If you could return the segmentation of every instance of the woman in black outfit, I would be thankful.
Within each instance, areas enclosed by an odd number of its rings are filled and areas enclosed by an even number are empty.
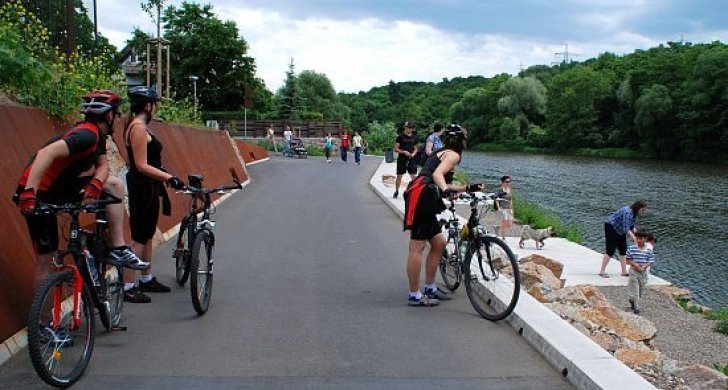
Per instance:
[[[408,306],[435,306],[442,300],[450,300],[450,296],[438,289],[434,281],[441,254],[446,244],[446,239],[437,220],[437,214],[445,210],[445,206],[441,198],[450,196],[463,191],[478,191],[482,189],[482,184],[474,184],[466,186],[452,184],[454,170],[461,160],[461,156],[467,140],[467,131],[458,125],[451,124],[444,133],[445,137],[444,147],[429,157],[425,163],[419,175],[409,185],[404,195],[405,207],[404,229],[411,231],[407,264],[407,272],[409,283]],[[422,254],[427,242],[431,245],[426,257],[425,284],[424,294],[420,292],[419,287]]]
[[[156,109],[156,104],[161,100],[154,89],[140,86],[131,88],[128,92],[130,101],[131,111],[124,134],[124,140],[129,158],[129,171],[126,176],[129,199],[129,220],[132,238],[132,248],[137,255],[151,263],[152,255],[152,239],[156,231],[160,208],[160,197],[163,203],[163,212],[168,216],[172,210],[164,185],[165,181],[173,189],[184,189],[184,184],[179,178],[164,171],[161,157],[162,145],[148,126]],[[152,300],[143,292],[169,292],[170,288],[162,284],[151,274],[151,267],[143,272],[136,288],[133,283],[134,277],[133,273],[125,275],[125,301],[137,303],[146,303]]]

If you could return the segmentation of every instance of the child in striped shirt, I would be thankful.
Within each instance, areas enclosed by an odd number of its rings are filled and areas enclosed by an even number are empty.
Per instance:
[[[649,273],[649,269],[655,261],[653,247],[647,245],[647,240],[650,235],[643,232],[635,232],[636,244],[630,245],[626,256],[627,262],[630,266],[628,288],[630,295],[629,301],[631,308],[635,314],[639,315],[641,311],[639,303],[643,297],[646,290]]]

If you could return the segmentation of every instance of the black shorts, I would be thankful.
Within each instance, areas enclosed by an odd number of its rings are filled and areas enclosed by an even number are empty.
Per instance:
[[[24,214],[30,237],[35,250],[40,255],[52,253],[58,250],[58,245],[59,241],[57,217],[55,214],[25,215]],[[77,179],[71,183],[63,186],[63,195],[57,191],[53,193],[47,193],[39,192],[37,196],[39,202],[44,202],[54,204],[59,204],[71,202],[80,202],[83,197],[82,192],[84,187],[89,183],[92,178],[91,176],[86,176]]]
[[[441,227],[436,215],[444,210],[444,204],[440,198],[438,192],[432,184],[428,185],[422,177],[419,177],[412,181],[404,195],[405,205],[404,230],[411,230],[410,238],[413,240],[429,240],[441,232]]]
[[[402,175],[408,173],[411,175],[415,175],[417,172],[417,167],[416,162],[409,158],[397,158],[397,164],[396,175]]]
[[[623,256],[627,254],[626,234],[619,235],[611,224],[605,222],[604,228],[605,232],[606,250],[606,254],[610,257],[614,255],[616,249],[618,250],[620,255]]]
[[[132,239],[139,244],[145,244],[153,237],[156,232],[160,209],[160,191],[161,187],[159,182],[148,182],[127,174],[127,184],[129,207],[129,222]]]

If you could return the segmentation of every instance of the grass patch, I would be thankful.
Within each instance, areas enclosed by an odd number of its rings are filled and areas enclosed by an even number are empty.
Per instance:
[[[722,365],[718,363],[717,363],[713,365],[713,368],[727,376],[728,376],[728,364],[724,365]]]
[[[454,173],[453,180],[453,182],[457,182],[466,185],[470,183],[470,178],[467,172],[461,169],[457,169]]]
[[[681,308],[687,312],[695,314],[702,313],[703,309],[700,306],[692,304],[689,299],[681,298],[675,298],[676,301]]]
[[[514,194],[513,203],[515,213],[515,217],[520,225],[529,225],[533,228],[538,229],[546,228],[550,226],[554,227],[554,232],[555,236],[564,238],[578,244],[582,244],[583,240],[575,224],[574,223],[567,225],[563,224],[557,216],[540,208],[540,207]]]
[[[718,321],[714,328],[715,331],[724,334],[728,335],[728,307],[724,307],[719,310],[714,311],[708,314],[705,318]]]

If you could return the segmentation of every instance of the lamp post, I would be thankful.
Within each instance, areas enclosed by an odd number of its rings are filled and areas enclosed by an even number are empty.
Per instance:
[[[193,91],[194,111],[195,119],[196,121],[197,111],[197,107],[198,103],[196,89],[196,83],[199,78],[199,77],[193,75],[189,75],[191,76],[188,76],[189,80],[192,81],[193,85]]]

